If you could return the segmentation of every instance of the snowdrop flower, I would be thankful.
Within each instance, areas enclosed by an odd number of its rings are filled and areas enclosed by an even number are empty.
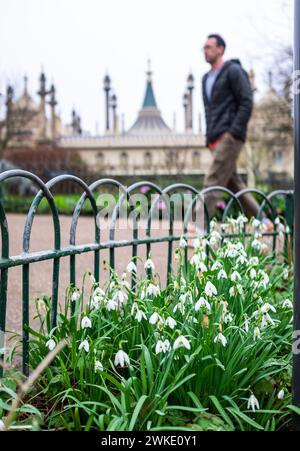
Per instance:
[[[174,350],[176,350],[180,348],[184,348],[188,350],[191,350],[191,346],[189,341],[183,336],[179,336],[175,341],[173,347]]]
[[[211,282],[207,282],[205,289],[205,293],[207,297],[213,297],[215,295],[216,297],[218,293],[216,288]]]
[[[261,221],[260,221],[256,219],[255,218],[252,222],[252,226],[257,229],[260,228],[261,224]]]
[[[242,285],[238,284],[240,285],[237,285],[237,289],[238,293],[242,296],[244,293],[244,291]]]
[[[220,333],[215,337],[214,342],[215,343],[219,342],[224,346],[222,347],[226,347],[228,342],[225,336],[221,333]]]
[[[286,308],[293,309],[293,307],[294,307],[292,302],[290,300],[286,299],[283,303],[282,308]]]
[[[240,274],[241,273],[239,273],[236,271],[234,271],[231,275],[230,279],[232,283],[233,282],[237,282],[235,281],[240,280],[238,281],[242,280],[242,278]]]
[[[5,427],[5,425],[3,421],[4,420],[0,420],[0,431],[4,431]]]
[[[211,238],[213,238],[215,240],[220,241],[222,240],[222,236],[216,231],[213,231],[211,234]]]
[[[256,250],[261,251],[262,244],[257,240],[256,239],[254,240],[253,241],[251,245],[252,248]]]
[[[185,249],[186,248],[188,244],[184,237],[181,237],[180,244],[179,242],[179,246],[181,249]]]
[[[200,257],[197,253],[196,255],[194,255],[190,261],[191,265],[195,266],[198,269],[200,265],[201,261]]]
[[[99,361],[95,361],[94,369],[95,373],[99,371],[102,372],[104,371],[104,368],[101,362]]]
[[[252,394],[249,399],[248,401],[247,408],[252,410],[254,412],[258,409],[260,409],[259,403],[256,397]]]
[[[163,353],[165,354],[170,351],[171,347],[169,340],[167,340],[163,341],[159,340],[156,345],[155,351],[156,355],[161,354],[159,353]]]
[[[150,283],[147,288],[146,292],[147,296],[152,296],[156,297],[160,295],[160,288],[157,286],[151,283]]]
[[[120,350],[121,351],[118,351],[115,357],[114,364],[116,367],[119,366],[122,368],[123,368],[128,365],[129,367],[130,363],[130,360],[128,354],[127,355],[124,351]]]
[[[279,217],[277,217],[274,222],[275,225],[280,225],[281,223],[281,222]]]
[[[144,267],[145,270],[152,270],[152,272],[155,268],[153,261],[150,259],[148,259],[145,264]]]
[[[259,339],[261,339],[261,335],[260,330],[258,327],[255,327],[254,332],[254,340]]]
[[[257,273],[255,269],[253,267],[250,272],[250,276],[253,281],[257,276]]]
[[[154,312],[151,316],[149,320],[149,322],[151,325],[155,325],[158,321],[163,321],[160,315],[156,312]]]
[[[224,319],[224,323],[227,324],[233,322],[233,317],[231,313],[230,313],[226,315]]]
[[[275,324],[275,323],[268,313],[266,314],[264,314],[262,318],[261,325],[261,329],[265,328],[269,323],[274,326]]]
[[[222,269],[223,267],[221,263],[217,261],[218,262],[215,262],[211,269],[212,272],[219,270],[217,269]]]
[[[238,217],[237,220],[237,224],[242,225],[248,223],[248,218],[246,218],[246,217],[242,215]]]
[[[275,313],[276,313],[276,309],[270,304],[269,303],[265,303],[261,308],[262,313],[264,313],[264,314],[269,312],[270,310]]]
[[[288,226],[286,226],[285,231],[286,234],[290,234],[290,227]]]
[[[218,280],[225,279],[229,278],[228,277],[226,271],[222,269],[218,274]]]
[[[177,304],[176,304],[173,310],[173,313],[175,313],[179,310],[182,315],[186,314],[185,313],[185,307],[184,303],[180,302]]]
[[[245,332],[248,333],[249,331],[249,319],[247,315],[245,313],[244,317],[245,319],[244,326]]]
[[[231,287],[229,291],[229,293],[230,297],[234,297],[236,293],[235,287]]]
[[[147,318],[145,314],[145,313],[140,310],[139,309],[136,313],[135,318],[139,323],[144,319],[145,320],[147,320]]]
[[[82,319],[81,324],[81,328],[84,329],[88,328],[92,328],[92,324],[90,319],[86,316],[83,318]]]
[[[126,305],[128,298],[127,294],[122,291],[123,290],[118,290],[113,297],[113,301],[122,305]]]
[[[78,301],[80,297],[80,293],[79,291],[75,291],[72,295],[71,300],[72,302],[76,302]]]
[[[204,308],[208,310],[209,311],[211,311],[211,306],[208,301],[204,298],[200,298],[200,299],[195,305],[195,311],[197,312],[202,308]]]
[[[106,306],[107,311],[116,311],[118,309],[118,305],[115,301],[110,299],[110,300],[107,301]]]
[[[240,255],[237,260],[237,264],[244,265],[248,263],[248,261],[247,257],[243,256],[245,255]]]
[[[289,275],[289,271],[286,267],[283,272],[283,278],[284,280],[288,280]]]
[[[202,262],[200,262],[198,270],[199,268],[200,272],[205,273],[208,271],[207,266]]]
[[[168,317],[165,323],[171,330],[174,330],[177,324],[176,320],[171,317]]]
[[[80,350],[84,349],[88,354],[90,348],[89,343],[87,340],[84,340],[79,346],[79,350]]]
[[[202,246],[201,242],[199,238],[198,238],[194,240],[193,245],[194,249],[196,250],[200,250]]]
[[[285,396],[285,393],[283,389],[278,393],[277,397],[279,400],[283,400]]]
[[[259,265],[259,261],[258,257],[252,257],[251,259],[250,257],[249,264],[251,266],[257,266]]]
[[[266,243],[262,243],[261,246],[260,250],[261,252],[262,253],[263,253],[268,250],[268,245]]]
[[[56,346],[56,342],[52,339],[51,339],[47,341],[46,346],[50,351],[53,351]]]
[[[137,303],[135,302],[134,302],[131,309],[131,315],[132,317],[135,313],[136,312],[139,310],[139,307]]]
[[[137,268],[135,263],[134,262],[130,262],[127,267],[126,270],[129,273],[137,272]]]

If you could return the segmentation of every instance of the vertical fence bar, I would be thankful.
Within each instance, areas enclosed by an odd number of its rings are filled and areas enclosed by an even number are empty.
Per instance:
[[[300,329],[300,93],[296,91],[296,87],[299,91],[296,81],[299,77],[300,71],[300,0],[295,0],[294,5],[294,68],[295,72],[294,89],[294,131],[295,157],[294,168],[295,172],[294,176],[295,190],[294,200],[295,204],[295,236],[294,257],[295,267],[294,272],[295,276],[294,287],[294,330],[298,338]],[[293,377],[292,386],[293,404],[300,409],[300,354],[299,350],[294,350],[293,355]],[[293,429],[300,432],[300,415],[294,413],[293,418]]]
[[[24,264],[23,267],[22,294],[23,299],[23,303],[22,307],[23,311],[23,317],[22,321],[23,323],[22,327],[23,339],[23,372],[27,377],[29,374],[29,368],[28,364],[29,360],[29,334],[28,330],[29,324],[29,264]]]

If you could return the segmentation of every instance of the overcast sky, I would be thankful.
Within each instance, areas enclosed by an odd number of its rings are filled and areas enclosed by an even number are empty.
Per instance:
[[[292,14],[288,9],[282,10],[282,2],[292,9],[292,0],[150,0],[0,0],[0,93],[9,79],[22,92],[24,74],[29,77],[29,90],[35,98],[38,87],[38,77],[43,66],[49,85],[52,80],[57,87],[58,107],[64,122],[70,122],[70,114],[73,107],[80,113],[84,129],[95,135],[97,122],[99,131],[103,133],[105,124],[103,81],[106,71],[110,74],[115,92],[118,98],[118,112],[125,115],[125,128],[131,127],[141,106],[145,88],[147,58],[151,59],[156,100],[166,122],[172,127],[174,112],[177,117],[177,130],[183,131],[183,116],[182,99],[188,74],[191,70],[196,80],[195,99],[195,120],[202,109],[201,88],[201,77],[208,67],[203,59],[202,46],[208,33],[217,32],[223,35],[228,45],[226,59],[238,56],[246,69],[255,68],[260,96],[265,88],[266,73],[278,46],[292,41]]]

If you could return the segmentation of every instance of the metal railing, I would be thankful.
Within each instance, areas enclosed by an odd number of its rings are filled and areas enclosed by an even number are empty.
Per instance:
[[[110,268],[115,269],[115,253],[117,248],[132,247],[132,258],[137,257],[138,246],[145,245],[148,257],[151,251],[151,244],[168,243],[167,262],[167,277],[169,278],[172,271],[173,244],[179,241],[183,235],[188,239],[196,238],[188,235],[187,231],[188,221],[198,199],[215,190],[227,195],[230,199],[223,214],[222,221],[228,217],[234,203],[241,213],[244,213],[240,198],[245,194],[250,193],[259,195],[262,199],[258,218],[261,218],[263,210],[267,207],[270,214],[270,218],[274,223],[277,216],[273,203],[276,198],[283,197],[285,206],[284,213],[285,220],[289,230],[285,232],[284,251],[287,256],[289,244],[293,239],[293,207],[294,203],[292,191],[276,191],[267,196],[263,192],[256,190],[245,190],[235,194],[225,188],[219,187],[212,187],[200,192],[191,186],[183,184],[176,184],[163,189],[150,182],[139,182],[126,188],[114,179],[101,179],[96,181],[89,186],[81,179],[72,175],[62,175],[52,179],[46,183],[32,173],[21,170],[10,170],[0,174],[0,189],[6,180],[16,177],[22,177],[28,179],[37,186],[39,190],[32,203],[27,215],[23,233],[22,254],[11,257],[9,249],[10,235],[5,210],[0,196],[0,215],[2,250],[0,262],[1,279],[0,294],[0,333],[5,334],[6,327],[8,273],[11,267],[22,266],[22,319],[23,341],[23,373],[28,374],[29,348],[29,335],[28,331],[30,294],[29,290],[30,274],[30,265],[49,260],[53,261],[52,278],[52,298],[51,325],[55,328],[57,315],[60,266],[61,257],[69,257],[70,279],[70,285],[76,285],[76,255],[94,253],[94,277],[99,283],[100,273],[100,252],[105,249],[109,250]],[[148,211],[146,234],[146,238],[139,238],[139,230],[137,220],[132,230],[132,239],[120,241],[115,239],[116,225],[122,204],[130,201],[132,194],[142,187],[147,187],[159,195]],[[174,234],[174,206],[170,205],[168,231],[165,237],[151,237],[151,224],[157,205],[158,200],[175,192],[184,193],[189,192],[195,197],[184,217],[182,232],[179,236]],[[58,185],[67,181],[77,184],[81,188],[82,194],[74,210],[72,218],[69,239],[69,244],[66,248],[61,246],[61,237],[60,218],[51,190]],[[54,242],[51,250],[38,252],[30,252],[31,233],[34,219],[39,205],[43,198],[47,199],[51,212],[54,234]],[[95,195],[96,191],[107,186],[118,188],[122,194],[116,204],[113,212],[109,229],[109,239],[106,243],[101,240],[101,230],[97,220],[98,210]],[[81,245],[76,244],[76,235],[78,222],[83,205],[88,198],[91,204],[94,227],[94,242]],[[278,231],[275,226],[274,232],[264,234],[273,237],[272,251],[276,253]],[[204,203],[204,212],[209,231],[210,220],[207,208]],[[136,275],[133,271],[132,278],[132,288],[135,289]],[[189,261],[187,248],[185,254],[185,265]],[[147,277],[152,278],[151,269]],[[224,238],[233,235],[223,235]]]

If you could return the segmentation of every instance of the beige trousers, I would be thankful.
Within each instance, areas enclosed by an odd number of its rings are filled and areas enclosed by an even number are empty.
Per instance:
[[[204,180],[204,189],[213,186],[219,186],[226,187],[234,193],[236,193],[246,188],[246,186],[237,172],[237,163],[243,146],[243,142],[232,137],[229,133],[225,133],[221,138],[220,142],[215,149],[211,151],[213,156],[213,162],[209,171]],[[245,194],[239,199],[245,211],[246,216],[250,219],[257,216],[259,205],[251,194]],[[214,216],[214,213],[217,201],[220,199],[221,194],[222,193],[215,191],[205,195],[204,201],[207,207],[211,220]]]

